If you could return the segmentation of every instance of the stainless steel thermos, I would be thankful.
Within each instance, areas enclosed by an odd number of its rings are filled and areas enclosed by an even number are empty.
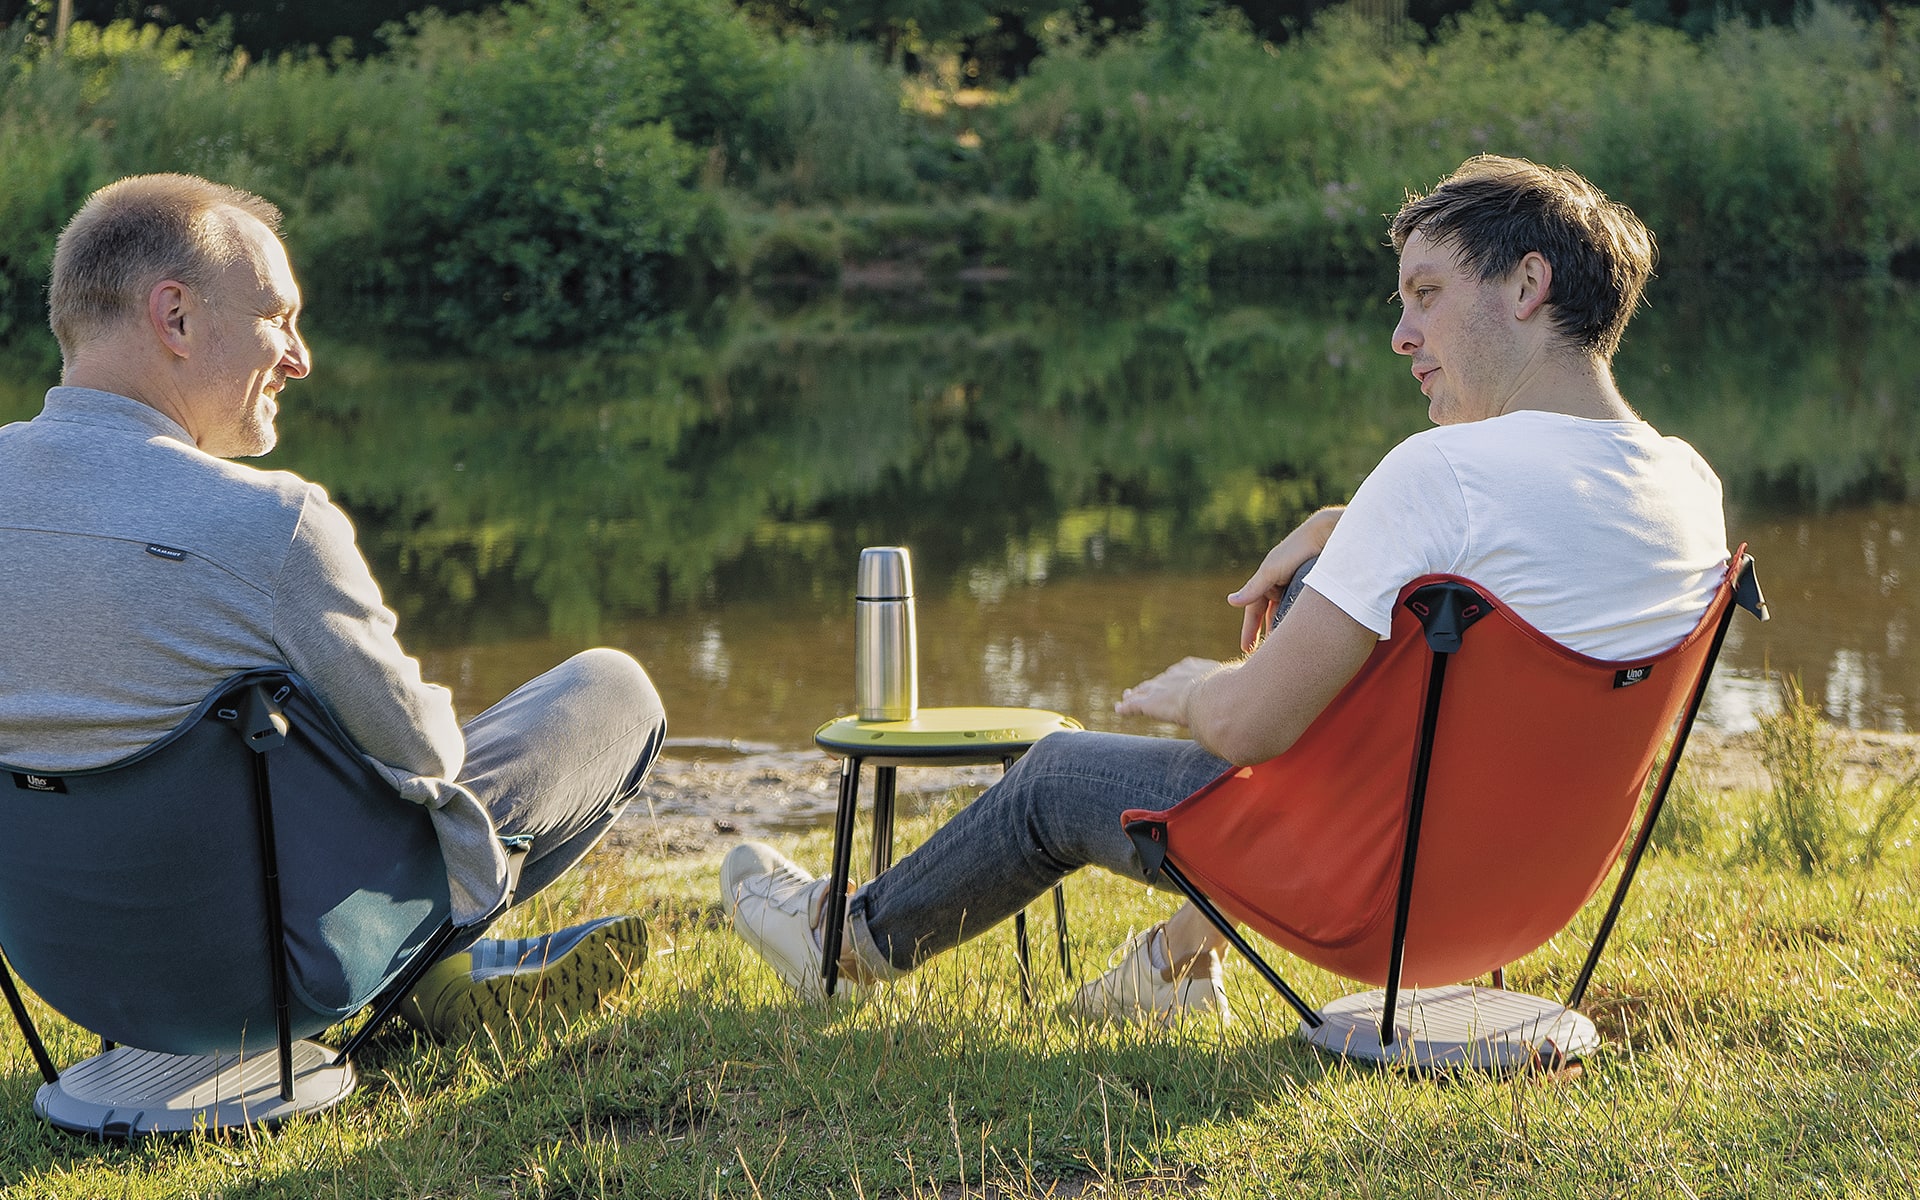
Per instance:
[[[908,550],[903,547],[868,547],[861,551],[856,597],[856,706],[862,721],[911,720],[917,709],[917,641],[911,567]]]

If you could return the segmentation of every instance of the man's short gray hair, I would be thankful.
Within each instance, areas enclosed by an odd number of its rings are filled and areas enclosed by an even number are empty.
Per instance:
[[[95,191],[64,229],[57,243],[49,290],[49,323],[65,357],[144,310],[150,288],[168,278],[203,292],[219,272],[249,252],[220,210],[232,209],[256,218],[277,235],[281,218],[280,209],[255,194],[197,177],[181,174],[153,174],[127,177]]]

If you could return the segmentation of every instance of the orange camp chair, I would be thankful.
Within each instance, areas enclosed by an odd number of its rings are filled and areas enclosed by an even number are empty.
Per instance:
[[[1150,879],[1165,872],[1302,1016],[1301,1036],[1336,1053],[1423,1068],[1470,1066],[1496,1070],[1579,1057],[1599,1040],[1578,1006],[1658,818],[1736,604],[1767,619],[1751,561],[1742,545],[1703,618],[1681,644],[1652,658],[1610,663],[1575,653],[1544,636],[1472,582],[1452,576],[1424,576],[1402,590],[1391,631],[1351,682],[1286,753],[1264,763],[1230,771],[1169,810],[1131,810],[1121,817]],[[1501,989],[1503,966],[1538,948],[1567,925],[1605,879],[1626,842],[1647,781],[1668,735],[1672,746],[1594,943],[1565,1006]],[[1385,989],[1347,998],[1317,1012],[1302,1001],[1233,926],[1237,919],[1314,965]],[[1496,987],[1449,986],[1491,972]]]

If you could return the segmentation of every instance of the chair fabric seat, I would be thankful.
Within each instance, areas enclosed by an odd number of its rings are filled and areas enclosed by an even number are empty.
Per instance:
[[[171,735],[128,760],[96,771],[38,778],[42,788],[18,787],[0,815],[0,945],[22,978],[67,1019],[114,1042],[175,1055],[271,1048],[276,1028],[259,825],[252,797],[256,757],[218,707],[235,687],[261,678],[274,679],[290,728],[285,746],[268,753],[288,962],[293,1038],[309,1037],[358,1010],[387,985],[446,920],[450,906],[444,866],[427,811],[403,799],[359,753],[303,683],[283,672],[251,672],[228,681]]]
[[[1591,658],[1562,647],[1493,598],[1446,667],[1420,836],[1401,982],[1414,988],[1451,984],[1492,971],[1531,952],[1563,929],[1607,876],[1620,853],[1652,767],[1707,664],[1734,582],[1731,572],[1692,633],[1665,654],[1618,663]],[[1408,585],[1397,604],[1391,638],[1380,643],[1354,679],[1287,752],[1265,763],[1230,771],[1168,811],[1129,811],[1122,821],[1163,823],[1167,857],[1228,914],[1310,963],[1374,986],[1387,983],[1397,889],[1432,654],[1409,600],[1421,587],[1458,578],[1431,575]]]

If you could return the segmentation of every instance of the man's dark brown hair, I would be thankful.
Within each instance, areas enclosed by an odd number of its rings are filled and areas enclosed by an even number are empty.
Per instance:
[[[1413,194],[1390,220],[1389,235],[1397,252],[1415,232],[1455,250],[1465,268],[1484,282],[1506,276],[1529,251],[1541,253],[1553,270],[1546,301],[1554,328],[1588,355],[1609,362],[1653,272],[1657,254],[1654,236],[1629,208],[1612,201],[1579,174],[1513,158],[1481,154],[1468,160],[1423,197]]]

